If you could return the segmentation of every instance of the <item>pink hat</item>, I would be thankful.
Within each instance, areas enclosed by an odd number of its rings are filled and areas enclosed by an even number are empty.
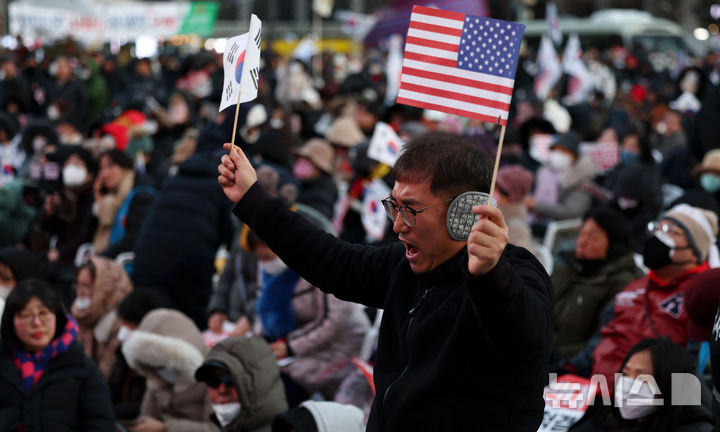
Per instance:
[[[507,165],[500,168],[497,175],[496,186],[502,194],[508,196],[511,202],[520,202],[531,190],[534,178],[533,173],[518,165]]]

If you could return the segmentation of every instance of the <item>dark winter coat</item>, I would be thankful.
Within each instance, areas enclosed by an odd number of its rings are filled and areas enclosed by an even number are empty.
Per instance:
[[[313,208],[321,213],[331,221],[334,213],[334,205],[338,197],[338,192],[334,182],[330,176],[323,175],[317,178],[309,180],[304,180],[300,182],[297,201]]]
[[[628,253],[602,265],[597,271],[589,275],[579,273],[576,269],[562,261],[555,267],[551,278],[555,291],[555,315],[554,344],[562,358],[569,358],[582,349],[593,334],[600,326],[600,315],[605,305],[609,303],[617,293],[623,290],[628,283],[642,275],[641,271],[636,267],[632,253]]]
[[[217,182],[217,160],[200,155],[194,155],[180,166],[178,174],[165,182],[144,222],[135,246],[135,252],[133,280],[135,286],[156,287],[172,301],[173,307],[188,315],[201,329],[206,326],[205,308],[212,290],[212,277],[215,272],[214,263],[216,251],[221,244],[229,245],[232,240],[232,225],[230,217],[230,205]]]
[[[549,278],[538,261],[527,250],[508,245],[497,265],[485,275],[476,278],[467,273],[467,257],[465,249],[427,274],[416,274],[411,270],[401,243],[380,247],[353,245],[340,241],[288,210],[280,200],[273,199],[256,183],[235,207],[234,213],[250,226],[286,264],[311,283],[341,299],[384,309],[374,370],[374,380],[377,393],[369,418],[368,431],[460,431],[477,430],[481,423],[485,430],[537,431],[543,416],[543,388],[547,383],[547,366],[552,336],[553,292]]]
[[[20,371],[13,363],[12,356],[4,350],[0,355],[0,431],[13,431],[20,423],[24,424],[25,431],[67,432],[74,431],[94,431],[105,432],[114,430],[114,415],[108,387],[96,364],[84,354],[82,346],[77,342],[72,344],[66,352],[53,359],[38,383],[28,394],[24,389]]]

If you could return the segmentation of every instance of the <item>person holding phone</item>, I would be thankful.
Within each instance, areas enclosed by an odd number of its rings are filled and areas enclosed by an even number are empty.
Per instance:
[[[527,250],[508,244],[508,230],[500,210],[490,206],[468,206],[466,213],[452,211],[450,219],[478,216],[466,240],[454,240],[446,224],[452,200],[467,191],[489,192],[493,160],[478,145],[448,133],[427,133],[407,142],[392,171],[396,181],[390,197],[383,202],[401,242],[381,247],[352,245],[341,241],[288,210],[280,200],[272,198],[258,184],[253,166],[238,148],[224,144],[231,154],[222,156],[218,180],[228,198],[237,203],[233,210],[286,264],[311,283],[341,299],[384,309],[374,367],[374,381],[377,392],[368,421],[368,431],[397,430],[476,430],[480,418],[486,430],[537,431],[543,416],[543,388],[547,383],[547,364],[552,340],[553,288],[543,267]]]
[[[98,219],[98,225],[93,240],[93,245],[96,253],[111,257],[115,257],[119,252],[132,251],[143,220],[154,198],[155,189],[149,185],[145,185],[136,178],[132,160],[124,151],[114,149],[106,152],[100,156],[98,174],[93,186],[95,205],[93,209]]]

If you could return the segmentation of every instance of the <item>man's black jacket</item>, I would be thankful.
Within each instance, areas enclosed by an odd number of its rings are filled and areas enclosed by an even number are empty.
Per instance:
[[[429,273],[420,275],[412,272],[401,244],[378,247],[354,245],[340,241],[286,208],[282,202],[272,198],[256,183],[234,208],[234,213],[252,228],[284,262],[311,283],[341,299],[384,309],[374,369],[376,392],[367,431],[537,431],[543,416],[543,388],[548,381],[547,366],[552,338],[553,289],[548,276],[538,261],[525,249],[508,245],[496,267],[480,278],[467,273],[467,255],[465,249]]]

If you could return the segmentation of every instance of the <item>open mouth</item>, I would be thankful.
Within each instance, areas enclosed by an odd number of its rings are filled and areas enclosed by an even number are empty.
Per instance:
[[[403,242],[405,246],[406,250],[406,258],[410,261],[412,261],[417,258],[419,254],[419,250],[413,245],[409,243]]]

